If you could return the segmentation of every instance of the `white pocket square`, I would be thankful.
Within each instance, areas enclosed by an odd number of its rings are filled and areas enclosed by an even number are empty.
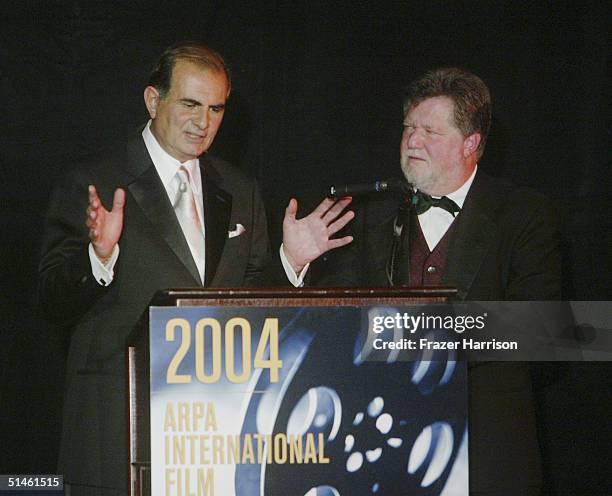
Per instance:
[[[228,231],[228,238],[231,238],[239,236],[245,232],[246,231],[245,227],[241,224],[236,224],[236,229],[232,231]]]

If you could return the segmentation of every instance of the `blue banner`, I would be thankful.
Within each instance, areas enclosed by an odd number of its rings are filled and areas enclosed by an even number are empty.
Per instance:
[[[169,496],[198,495],[251,496],[296,495],[321,496],[375,494],[447,495],[468,493],[467,468],[467,404],[465,364],[449,353],[446,359],[403,361],[392,349],[382,361],[380,355],[370,360],[373,317],[403,311],[403,307],[200,307],[152,307],[150,337],[152,494]]]

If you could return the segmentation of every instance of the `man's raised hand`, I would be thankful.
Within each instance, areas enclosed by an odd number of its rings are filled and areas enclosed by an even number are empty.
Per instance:
[[[111,256],[115,246],[118,242],[123,228],[123,221],[125,201],[125,192],[122,188],[115,189],[112,208],[109,212],[102,203],[94,185],[89,185],[88,190],[88,203],[86,224],[89,230],[89,238],[96,254],[102,263],[106,263]]]
[[[291,199],[285,213],[283,224],[283,245],[285,256],[296,273],[300,272],[306,264],[311,262],[327,251],[349,244],[353,239],[351,235],[336,239],[331,238],[354,218],[354,211],[343,212],[352,199],[349,197],[338,200],[326,198],[307,216],[298,220],[296,216],[298,208],[297,200]]]

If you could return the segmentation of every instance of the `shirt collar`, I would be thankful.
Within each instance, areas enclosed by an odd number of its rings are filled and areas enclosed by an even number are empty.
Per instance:
[[[191,176],[192,188],[195,194],[199,194],[201,187],[201,179],[198,158],[181,163],[165,151],[154,136],[150,128],[152,121],[150,119],[142,132],[142,136],[152,161],[163,184],[167,190],[177,173],[180,166],[185,165],[190,172]]]
[[[452,200],[462,209],[467,195],[475,177],[477,170],[478,166],[476,165],[471,175],[462,186],[453,192],[444,196]]]

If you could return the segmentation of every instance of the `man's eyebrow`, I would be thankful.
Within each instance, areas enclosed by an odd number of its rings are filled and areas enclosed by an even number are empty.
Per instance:
[[[181,100],[180,98],[180,102],[189,104],[197,106],[202,106],[201,102],[198,101],[190,98],[182,98]]]
[[[204,105],[200,102],[196,100],[189,98],[184,98],[179,100],[182,104],[183,103],[195,106],[202,106]],[[209,107],[217,110],[221,110],[225,108],[226,104],[224,103],[217,103],[219,104],[215,104],[209,105]]]

